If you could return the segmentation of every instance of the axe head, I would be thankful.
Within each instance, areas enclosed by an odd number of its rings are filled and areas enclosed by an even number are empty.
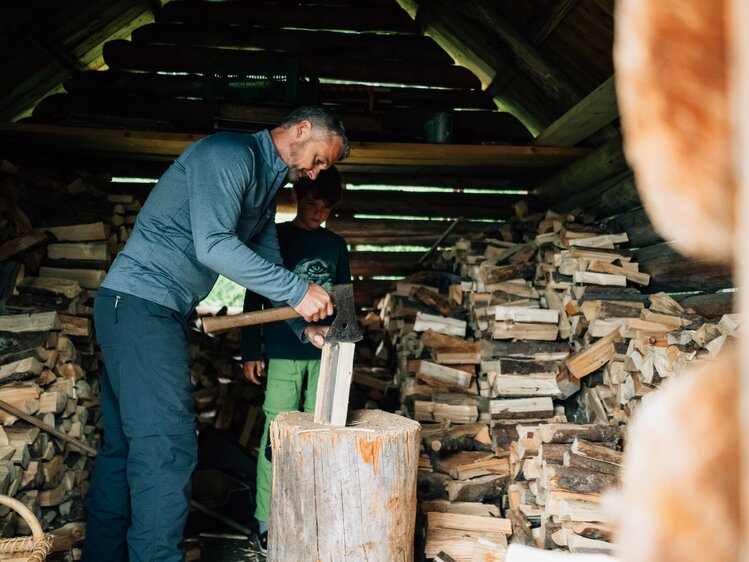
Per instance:
[[[334,302],[336,310],[336,314],[333,322],[324,340],[327,343],[349,342],[353,343],[361,340],[363,336],[360,331],[355,312],[355,308],[353,288],[353,284],[346,284],[342,285],[335,285],[330,292]]]

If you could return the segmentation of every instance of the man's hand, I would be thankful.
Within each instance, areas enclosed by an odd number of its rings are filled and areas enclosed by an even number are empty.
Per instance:
[[[315,322],[333,314],[333,303],[329,294],[320,285],[312,283],[309,287],[303,299],[294,309],[294,310],[308,322]]]
[[[324,344],[324,338],[327,334],[329,330],[329,326],[318,326],[310,325],[305,328],[304,332],[306,336],[312,344],[319,349],[322,349]]]
[[[248,361],[243,364],[243,368],[245,376],[248,380],[257,385],[261,385],[260,377],[264,376],[264,361]]]

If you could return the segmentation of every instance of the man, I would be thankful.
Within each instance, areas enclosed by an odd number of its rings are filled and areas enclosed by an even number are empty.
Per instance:
[[[189,367],[186,320],[198,302],[206,296],[220,274],[272,300],[290,305],[304,318],[290,324],[299,338],[321,347],[326,327],[305,325],[333,314],[332,300],[322,286],[307,282],[282,267],[275,225],[275,194],[287,180],[312,179],[348,154],[348,144],[342,124],[331,109],[306,106],[295,111],[275,129],[254,134],[216,133],[188,147],[163,175],[142,208],[130,239],[115,261],[96,297],[93,316],[105,366],[101,377],[104,444],[97,457],[86,505],[88,514],[84,562],[180,562],[185,559],[180,547],[190,499],[190,477],[196,462],[197,449]]]
[[[277,226],[281,253],[286,267],[311,282],[315,282],[330,290],[334,284],[351,283],[347,246],[344,239],[321,226],[329,217],[333,207],[341,200],[342,181],[338,170],[333,167],[320,173],[315,181],[304,177],[293,185],[298,212],[293,220]],[[314,412],[321,354],[320,350],[308,344],[302,344],[285,323],[272,323],[264,326],[265,355],[268,359],[268,382],[263,406],[265,421],[258,457],[256,503],[255,515],[258,521],[260,548],[264,553],[267,547],[267,530],[271,484],[271,468],[268,432],[271,423],[279,413],[299,409],[303,397],[304,412]],[[264,367],[260,326],[249,326],[242,329],[242,358],[246,377],[255,384],[261,384],[259,377],[263,375]],[[259,310],[263,303],[263,298],[251,291],[246,291],[244,311]]]

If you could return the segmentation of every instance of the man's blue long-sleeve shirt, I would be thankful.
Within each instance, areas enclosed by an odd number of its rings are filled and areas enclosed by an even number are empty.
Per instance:
[[[309,284],[283,267],[275,225],[275,196],[284,183],[288,168],[276,151],[268,131],[252,134],[222,132],[209,136],[188,147],[159,180],[139,213],[134,229],[125,247],[117,256],[103,284],[107,288],[131,294],[179,311],[186,316],[211,290],[219,274],[272,300],[285,302],[292,306],[300,304]],[[300,333],[305,323],[294,322],[294,332]]]

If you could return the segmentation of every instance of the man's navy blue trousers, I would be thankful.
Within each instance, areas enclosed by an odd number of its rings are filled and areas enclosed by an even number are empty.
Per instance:
[[[104,368],[101,374],[101,402],[105,440],[97,456],[86,504],[87,525],[82,562],[181,562],[185,559],[180,547],[189,507],[191,475],[197,460],[197,445],[187,342],[188,329],[185,318],[178,312],[143,299],[101,287],[95,300],[94,316],[97,339],[104,357]]]

